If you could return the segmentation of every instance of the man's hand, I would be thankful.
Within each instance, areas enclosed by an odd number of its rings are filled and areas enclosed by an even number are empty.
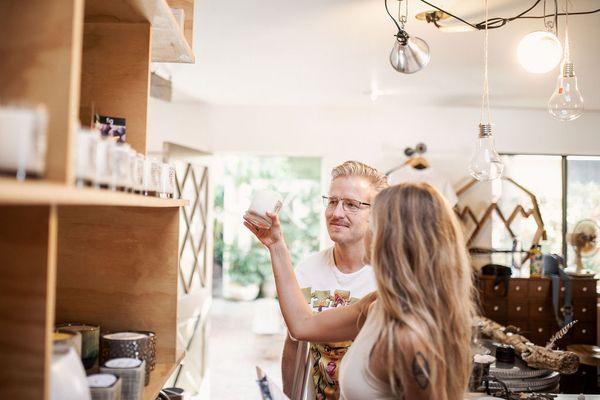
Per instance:
[[[284,240],[278,215],[267,212],[267,216],[272,220],[271,228],[266,229],[257,227],[250,222],[245,216],[244,218],[244,225],[257,237],[260,242],[270,249],[276,245],[284,242]]]

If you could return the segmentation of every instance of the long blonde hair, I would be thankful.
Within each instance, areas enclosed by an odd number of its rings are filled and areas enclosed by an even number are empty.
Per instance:
[[[471,362],[470,342],[472,321],[475,309],[472,273],[461,228],[451,208],[438,191],[427,183],[395,185],[377,194],[373,207],[374,236],[372,244],[372,262],[378,286],[378,301],[383,312],[384,325],[378,342],[383,356],[382,365],[388,373],[388,381],[393,394],[399,398],[403,396],[402,382],[408,375],[402,363],[400,339],[410,333],[409,337],[417,339],[431,357],[429,382],[435,390],[443,392],[436,398],[454,400],[463,398],[470,374]]]

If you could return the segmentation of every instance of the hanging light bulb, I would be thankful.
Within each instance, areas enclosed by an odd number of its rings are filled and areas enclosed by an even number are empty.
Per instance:
[[[581,116],[584,111],[584,103],[583,98],[578,88],[577,82],[577,78],[574,73],[574,68],[573,64],[569,62],[564,64],[562,70],[562,74],[558,76],[556,88],[548,103],[548,112],[556,119],[562,121],[571,121]]]
[[[545,31],[537,31],[527,34],[520,42],[517,49],[517,54],[519,62],[524,69],[532,73],[546,73],[554,69],[560,62],[562,55],[562,47],[557,37],[557,29],[558,7],[559,6],[555,5],[554,20],[546,20],[546,1],[544,0],[543,10]]]
[[[517,53],[519,62],[524,69],[532,73],[546,73],[552,70],[559,64],[562,53],[562,46],[554,33],[547,31],[536,31],[525,36],[520,42],[518,46]]]
[[[501,159],[495,149],[492,133],[489,100],[488,60],[488,1],[484,0],[485,8],[485,19],[486,23],[485,27],[484,50],[484,80],[482,97],[481,116],[481,121],[479,125],[479,135],[475,153],[472,158],[469,165],[469,173],[476,179],[480,181],[490,181],[501,177],[503,170],[503,164]],[[487,123],[483,123],[485,115],[487,111]]]
[[[494,141],[491,130],[491,124],[479,124],[479,136],[476,148],[476,151],[469,165],[469,173],[476,179],[482,181],[487,181],[499,178],[502,174],[503,168],[503,164],[499,155],[495,150]]]
[[[408,0],[399,0],[399,23],[396,21],[389,11],[387,4],[387,0],[385,0],[386,11],[395,24],[398,29],[394,46],[390,54],[390,62],[392,66],[396,71],[407,74],[411,74],[419,71],[429,63],[430,59],[429,47],[425,41],[417,37],[410,37],[404,28],[407,19],[408,9]],[[402,11],[402,1],[406,2],[404,14]]]
[[[568,33],[568,0],[566,7],[565,49],[561,72],[557,79],[557,84],[553,94],[549,100],[548,105],[548,111],[554,118],[560,121],[571,121],[581,116],[584,111],[584,103],[583,98],[578,88],[577,78],[574,72],[574,66],[570,58],[570,45]]]

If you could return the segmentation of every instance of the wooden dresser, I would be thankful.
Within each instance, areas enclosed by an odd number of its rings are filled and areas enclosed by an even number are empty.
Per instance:
[[[559,329],[555,317],[552,304],[552,281],[548,278],[508,278],[508,287],[502,282],[494,284],[496,278],[492,276],[479,276],[478,281],[480,294],[481,310],[484,316],[504,325],[513,325],[521,329],[523,335],[538,345],[545,345],[551,335]],[[579,278],[571,280],[572,294],[573,316],[578,322],[571,330],[567,336],[558,342],[559,347],[564,349],[569,344],[597,344],[597,306],[596,279]],[[560,294],[561,300],[559,304],[563,305],[564,289],[561,285]]]

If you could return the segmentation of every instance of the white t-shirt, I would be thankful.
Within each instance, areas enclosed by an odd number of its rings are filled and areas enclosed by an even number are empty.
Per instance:
[[[457,204],[458,198],[452,186],[444,177],[440,175],[431,167],[423,169],[417,169],[407,165],[390,174],[389,178],[389,182],[393,185],[408,182],[418,183],[419,182],[425,182],[430,184],[440,191],[452,207]]]
[[[340,271],[335,265],[333,253],[333,247],[332,247],[313,254],[304,260],[296,267],[295,271],[297,279],[301,288],[311,288],[311,291],[331,291],[340,290],[349,291],[351,298],[359,299],[368,294],[376,290],[376,285],[373,270],[370,265],[366,265],[358,271],[346,274]]]
[[[315,312],[323,311],[329,308],[348,305],[376,290],[376,283],[372,267],[368,265],[363,266],[360,270],[347,274],[340,271],[335,265],[332,247],[311,255],[297,266],[295,271],[297,278],[306,300]],[[317,398],[329,400],[339,397],[339,389],[338,374],[340,362],[352,341],[336,343],[312,343],[309,362],[310,368],[305,399],[313,399]]]

